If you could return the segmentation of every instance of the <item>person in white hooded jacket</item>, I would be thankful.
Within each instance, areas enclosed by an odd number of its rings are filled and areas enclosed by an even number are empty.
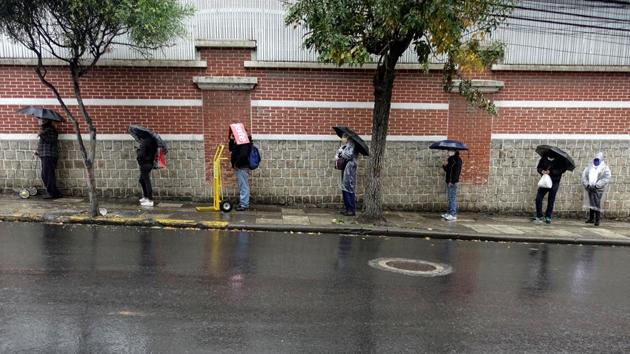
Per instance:
[[[584,208],[589,210],[589,216],[585,223],[593,223],[595,227],[600,225],[603,201],[604,201],[604,195],[611,178],[611,170],[605,162],[603,153],[599,152],[595,156],[591,165],[584,170],[582,174],[582,184],[585,188],[584,197]]]

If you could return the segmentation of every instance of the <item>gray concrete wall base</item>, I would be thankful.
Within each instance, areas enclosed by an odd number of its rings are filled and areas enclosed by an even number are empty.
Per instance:
[[[488,185],[476,185],[461,183],[458,198],[460,210],[508,214],[533,215],[538,176],[535,169],[539,158],[534,149],[539,144],[557,145],[571,154],[578,165],[575,171],[566,173],[562,180],[555,207],[556,216],[583,216],[582,204],[583,190],[580,183],[581,172],[590,162],[596,152],[603,151],[612,170],[613,178],[605,205],[605,217],[630,217],[630,167],[626,154],[630,146],[630,141],[526,140],[493,140]],[[251,172],[252,203],[341,207],[342,201],[339,186],[341,172],[334,169],[334,156],[339,143],[333,141],[262,140],[255,142],[262,154],[260,169]],[[443,153],[429,150],[430,142],[393,142],[388,142],[383,173],[384,208],[399,210],[444,211],[446,207],[446,195],[442,169]],[[168,164],[166,169],[153,172],[152,177],[156,198],[166,199],[211,200],[211,185],[205,180],[204,149],[201,141],[174,141],[169,144]],[[141,195],[133,141],[98,141],[97,161],[98,190],[102,196],[116,198],[131,198]],[[4,141],[0,142],[0,189],[9,190],[22,187],[35,186],[41,188],[39,160],[32,157],[31,151],[36,148],[36,141]],[[62,141],[58,173],[59,186],[66,195],[86,196],[83,164],[75,141]],[[237,202],[237,189],[230,171],[224,171],[224,192],[232,201]],[[363,198],[367,160],[361,156],[359,160],[358,201],[360,206]]]

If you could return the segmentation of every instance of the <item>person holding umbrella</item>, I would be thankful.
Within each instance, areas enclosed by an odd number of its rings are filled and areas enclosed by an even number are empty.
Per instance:
[[[47,193],[43,199],[54,199],[61,198],[62,194],[57,187],[56,182],[56,176],[55,172],[58,159],[58,133],[54,122],[60,122],[64,120],[62,116],[54,110],[38,107],[29,106],[19,109],[17,112],[40,119],[40,129],[38,135],[39,140],[37,150],[33,153],[41,159],[41,177]]]
[[[468,150],[468,147],[464,143],[454,140],[444,140],[432,144],[429,148],[437,150],[446,150],[448,155],[446,162],[442,166],[445,173],[445,180],[447,188],[448,207],[446,213],[441,216],[447,221],[457,221],[457,192],[459,180],[463,164],[463,162],[459,155],[459,150]]]
[[[153,207],[154,205],[152,185],[151,183],[150,174],[154,167],[155,158],[160,144],[164,150],[166,147],[161,138],[150,130],[142,126],[136,125],[130,125],[128,129],[129,134],[131,135],[139,142],[139,146],[136,151],[137,153],[137,160],[140,171],[139,183],[142,189],[143,195],[139,201],[141,206],[148,207]]]
[[[585,188],[584,197],[584,207],[589,210],[589,216],[585,223],[591,223],[598,227],[600,225],[603,200],[605,191],[611,177],[611,173],[610,169],[604,161],[604,156],[602,152],[600,152],[595,155],[591,166],[585,168],[582,174],[582,184]]]
[[[359,153],[369,156],[369,150],[366,143],[357,134],[347,127],[343,126],[332,127],[341,139],[342,144],[338,149],[335,155],[335,168],[341,171],[341,180],[340,187],[342,194],[344,205],[344,209],[341,214],[347,216],[356,216],[356,178],[358,166],[357,161],[357,157]]]
[[[38,134],[39,141],[35,155],[39,157],[41,161],[41,177],[47,193],[43,198],[46,199],[54,199],[61,198],[62,195],[56,184],[56,169],[58,158],[58,132],[52,120],[46,119],[40,119],[40,130]]]
[[[554,205],[556,196],[562,176],[567,170],[573,170],[575,166],[574,162],[568,154],[562,150],[556,147],[545,145],[541,145],[536,148],[536,151],[541,157],[537,166],[537,172],[541,175],[549,175],[552,182],[551,188],[538,187],[537,194],[535,201],[536,215],[532,221],[540,224],[543,220],[547,224],[551,223]],[[542,204],[544,198],[547,193],[549,194],[547,203],[547,207],[543,219]]]

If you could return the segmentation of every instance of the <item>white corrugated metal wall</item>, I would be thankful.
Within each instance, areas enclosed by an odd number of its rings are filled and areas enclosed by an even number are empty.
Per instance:
[[[506,43],[507,49],[503,64],[588,65],[630,65],[630,6],[614,2],[604,2],[595,7],[592,2],[580,0],[547,1],[533,0],[522,0],[505,25],[493,33],[493,38]],[[288,27],[284,25],[283,0],[180,0],[196,7],[197,13],[187,22],[191,33],[187,37],[176,40],[172,45],[153,53],[153,59],[195,60],[194,39],[236,39],[255,40],[257,44],[257,59],[267,61],[317,61],[316,53],[303,49],[302,44],[306,29]],[[0,42],[0,58],[32,58],[32,53],[20,46],[2,38]],[[129,48],[118,46],[105,58],[118,59],[144,59],[139,53]],[[402,63],[415,63],[414,53],[408,50],[402,59]]]

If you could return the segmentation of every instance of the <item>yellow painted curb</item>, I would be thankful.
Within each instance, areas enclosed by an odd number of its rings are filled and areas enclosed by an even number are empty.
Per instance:
[[[155,221],[160,224],[165,226],[178,225],[194,226],[198,224],[198,222],[194,220],[180,219],[174,219],[156,218]]]
[[[76,215],[74,216],[70,216],[69,219],[70,221],[77,222],[82,222],[91,221],[92,219],[91,217],[87,216],[80,216]]]
[[[112,217],[96,217],[96,220],[100,220],[118,224],[136,223],[141,222],[146,222],[147,220],[146,218],[138,217],[131,218],[127,217],[114,216]]]
[[[217,211],[213,208],[215,207],[207,206],[199,206],[194,208],[197,210],[195,211],[200,212],[208,212]]]
[[[203,221],[199,223],[205,227],[212,228],[225,228],[228,226],[228,222],[224,221]]]

